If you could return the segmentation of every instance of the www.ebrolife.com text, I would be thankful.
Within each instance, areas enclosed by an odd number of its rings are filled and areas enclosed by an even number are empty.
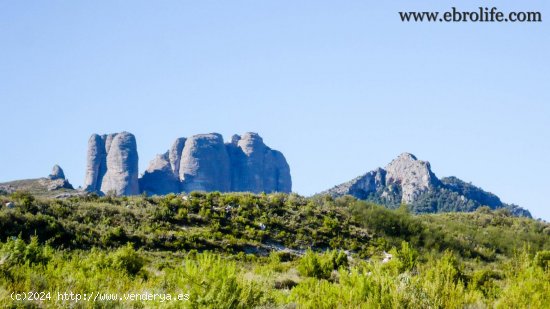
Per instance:
[[[443,12],[439,11],[402,11],[398,12],[401,22],[425,22],[458,23],[535,23],[539,23],[543,21],[542,13],[538,11],[513,11],[505,12],[501,11],[496,7],[480,7],[475,10],[466,11],[457,9],[456,7],[453,7],[448,11]]]

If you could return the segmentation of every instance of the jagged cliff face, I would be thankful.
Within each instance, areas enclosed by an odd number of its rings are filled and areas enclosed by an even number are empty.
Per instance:
[[[85,190],[102,194],[112,193],[118,195],[134,195],[139,194],[138,171],[138,158],[137,147],[135,138],[131,133],[125,132],[117,133],[99,136],[95,134],[90,137],[88,144],[87,167],[84,186]]]
[[[401,202],[404,203],[409,204],[415,201],[424,193],[434,189],[439,183],[439,181],[435,175],[431,172],[430,163],[418,160],[414,155],[407,153],[403,153],[386,166],[386,182],[388,185],[395,184],[400,185],[402,194],[401,197]]]
[[[187,138],[178,138],[167,153],[159,156],[152,161],[140,181],[141,191],[151,194],[164,194],[172,192],[189,192],[194,190],[227,192],[231,191],[248,192],[291,192],[292,185],[289,167],[284,156],[279,152],[270,148],[264,144],[263,139],[256,133],[246,133],[241,136],[235,135],[230,143],[224,143],[222,135],[215,133],[197,135]]]
[[[439,180],[431,170],[430,162],[420,161],[413,154],[403,153],[387,165],[384,169],[379,168],[347,182],[321,193],[336,196],[351,195],[360,199],[367,200],[386,205],[390,207],[396,207],[403,203],[410,205],[415,212],[468,211],[472,211],[482,206],[488,206],[493,209],[508,208],[514,215],[531,217],[530,212],[516,205],[509,205],[501,202],[497,196],[472,185],[464,182],[455,177],[450,177]]]
[[[364,176],[357,178],[355,182],[351,185],[348,191],[357,196],[361,196],[362,198],[366,198],[370,192],[377,192],[385,188],[387,171],[380,168],[379,169],[366,173]],[[343,193],[348,194],[350,193]]]

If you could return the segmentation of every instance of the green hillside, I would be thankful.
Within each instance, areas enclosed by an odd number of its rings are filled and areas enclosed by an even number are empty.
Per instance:
[[[189,195],[169,195],[162,197],[100,197],[93,195],[63,199],[37,198],[27,193],[0,194],[0,307],[50,308],[65,307],[90,308],[180,308],[255,308],[391,308],[493,308],[547,308],[550,301],[550,224],[527,218],[515,217],[506,209],[492,210],[487,207],[478,208],[476,212],[414,215],[405,206],[392,210],[347,196],[334,199],[328,196],[305,197],[282,194],[258,195],[230,193],[226,194],[193,192]],[[188,299],[167,301],[141,299],[101,300],[105,293],[130,294],[187,295]],[[51,299],[25,301],[11,299],[12,294],[30,291],[50,293]],[[59,291],[102,296],[94,300],[59,300]]]

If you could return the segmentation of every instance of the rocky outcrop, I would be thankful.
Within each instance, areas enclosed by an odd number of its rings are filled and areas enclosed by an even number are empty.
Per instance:
[[[362,199],[366,199],[370,196],[375,195],[399,203],[409,204],[414,202],[421,196],[439,186],[440,182],[431,170],[429,162],[422,161],[418,160],[415,156],[409,153],[403,153],[388,164],[385,169],[379,168],[333,188],[322,193],[336,196],[340,196],[348,194]]]
[[[386,184],[386,170],[380,168],[369,172],[350,181],[334,187],[335,188],[331,189],[329,194],[336,196],[341,196],[349,194],[361,199],[367,199],[372,193],[381,192],[385,188]]]
[[[97,134],[93,134],[90,138],[88,142],[87,159],[87,166],[85,179],[83,187],[84,187],[84,190],[91,192],[99,192],[101,184],[102,178],[106,171],[106,151],[105,142],[106,136],[101,136]]]
[[[54,193],[61,189],[64,192],[70,192],[74,190],[73,186],[70,183],[67,179],[58,178],[56,179],[51,179],[48,177],[43,177],[41,178],[29,179],[17,180],[4,183],[0,183],[0,194],[10,194],[19,191],[26,191],[32,193],[32,194],[39,193],[43,196],[52,196],[50,192]]]
[[[53,191],[61,189],[74,189],[72,185],[70,184],[68,180],[59,178],[57,179],[49,179],[43,178],[41,182],[42,185],[46,187],[48,191]]]
[[[185,138],[177,138],[175,142],[173,144],[169,151],[169,160],[171,168],[174,174],[178,176],[179,179],[180,162],[184,147],[187,139]]]
[[[107,170],[102,180],[100,191],[104,193],[111,192],[116,195],[134,195],[139,194],[138,173],[138,157],[136,141],[134,135],[127,132],[108,136],[107,143],[107,155],[106,164]],[[112,140],[109,144],[109,137],[112,136]]]
[[[265,145],[262,138],[256,133],[244,133],[242,137],[237,135],[233,136],[231,143],[227,145],[229,155],[231,160],[232,170],[231,181],[232,179],[232,191],[261,192],[291,192],[291,183],[290,170],[285,158],[280,152],[271,149]]]
[[[152,161],[140,181],[141,190],[150,194],[165,194],[171,192],[189,192],[194,190],[227,192],[231,191],[262,192],[291,192],[292,185],[289,167],[282,153],[272,149],[265,145],[262,138],[256,133],[246,133],[242,136],[234,135],[230,143],[225,144],[221,135],[216,133],[194,135],[189,138],[178,138],[168,152],[159,156]]]
[[[482,206],[488,206],[493,209],[506,208],[514,215],[530,217],[531,215],[528,211],[516,205],[503,203],[497,196],[454,177],[443,178],[439,180],[431,170],[430,162],[420,161],[413,154],[403,153],[387,165],[385,169],[379,168],[324,192],[320,193],[337,197],[345,195],[351,195],[357,198],[382,204],[394,209],[401,204],[408,204],[414,212],[473,211]]]
[[[61,179],[65,179],[65,176],[63,170],[60,166],[56,164],[52,169],[52,171],[50,175],[47,177],[51,180]]]
[[[168,151],[167,153],[160,155],[150,162],[149,166],[143,175],[139,180],[140,188],[141,192],[148,192],[163,195],[174,192],[180,192],[179,180],[174,173],[169,157]]]
[[[178,138],[167,152],[156,157],[149,165],[142,177],[138,179],[138,158],[135,137],[127,132],[106,135],[92,135],[88,142],[87,167],[84,187],[86,191],[102,194],[112,193],[118,195],[134,195],[143,192],[162,195],[170,193],[197,191],[214,191],[227,192],[231,191],[264,192],[291,192],[292,186],[290,170],[285,158],[279,151],[273,150],[264,144],[263,139],[256,133],[246,133],[241,136],[235,135],[231,143],[224,143],[223,137],[216,133],[194,135],[188,138]]]
[[[180,161],[179,178],[182,183],[182,189],[187,192],[194,191],[218,191],[225,192],[230,191],[231,186],[229,157],[224,145],[223,138],[220,134],[214,133],[209,134],[203,134],[195,135],[186,140]]]
[[[134,195],[139,194],[138,171],[138,158],[137,147],[135,138],[131,133],[125,132],[99,136],[95,134],[90,137],[88,144],[87,167],[86,176],[84,186],[85,190],[102,194],[129,195]]]
[[[283,154],[276,150],[272,150],[266,162],[268,167],[270,167],[270,172],[267,173],[268,177],[266,182],[268,185],[265,186],[269,189],[263,191],[268,192],[279,192],[290,193],[292,190],[292,181],[290,172],[290,168]],[[273,186],[269,186],[269,183],[273,183]],[[269,190],[270,187],[273,190]]]
[[[74,189],[73,187],[65,177],[63,170],[60,166],[56,164],[52,169],[51,173],[47,178],[43,178],[39,181],[42,185],[46,187],[48,191],[53,191],[61,189]]]
[[[435,188],[439,183],[439,181],[435,175],[431,171],[429,162],[422,161],[418,160],[415,156],[409,153],[403,153],[386,166],[386,184],[398,184],[401,188],[402,195],[401,200],[402,203],[409,204],[415,201],[424,193]]]

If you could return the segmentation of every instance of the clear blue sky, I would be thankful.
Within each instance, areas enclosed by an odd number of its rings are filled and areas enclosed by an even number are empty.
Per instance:
[[[401,152],[410,152],[431,163],[436,176],[458,176],[498,195],[505,201],[527,207],[535,216],[550,220],[549,186],[550,172],[550,21],[537,24],[403,24],[396,17],[399,10],[447,10],[453,5],[463,9],[476,9],[479,1],[248,1],[0,1],[0,110],[1,118],[0,181],[46,176],[54,164],[60,164],[73,184],[83,184],[87,141],[91,134],[130,131],[137,136],[141,172],[156,153],[164,152],[177,137],[219,131],[227,141],[234,132],[259,131],[268,145],[283,152],[290,163],[295,192],[306,195],[324,190],[387,163]],[[550,19],[549,1],[491,1],[502,10],[539,10]]]

